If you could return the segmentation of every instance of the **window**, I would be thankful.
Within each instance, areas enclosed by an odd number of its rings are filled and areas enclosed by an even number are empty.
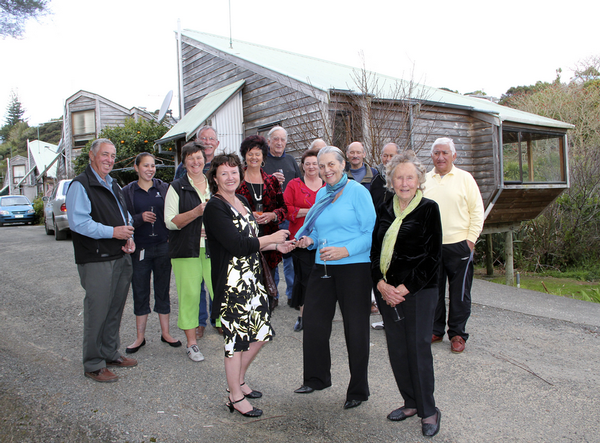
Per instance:
[[[17,165],[13,166],[13,184],[17,184],[25,175],[25,165]]]
[[[73,136],[95,135],[95,110],[86,110],[88,111],[72,112],[72,126]]]
[[[565,182],[564,140],[564,135],[532,131],[516,130],[503,130],[503,175],[505,183],[532,183]]]

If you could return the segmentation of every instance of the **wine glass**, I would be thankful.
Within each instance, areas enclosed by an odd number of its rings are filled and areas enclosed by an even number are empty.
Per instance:
[[[325,239],[319,239],[318,245],[320,251],[325,247],[327,246],[327,240]],[[322,260],[324,261],[324,265],[325,273],[321,278],[329,278],[332,277],[328,275],[327,272],[326,264],[326,260]]]
[[[152,237],[157,236],[154,231],[154,222],[151,223],[152,229],[152,233],[148,236]],[[150,206],[149,210],[151,211],[149,212],[155,213],[155,206]]]
[[[279,169],[275,172],[277,172],[285,176],[284,173],[283,169]],[[284,190],[284,184],[285,182],[281,184],[281,189],[283,193]]]
[[[255,211],[258,215],[262,215],[263,213],[263,204],[261,203],[256,203],[255,206]]]

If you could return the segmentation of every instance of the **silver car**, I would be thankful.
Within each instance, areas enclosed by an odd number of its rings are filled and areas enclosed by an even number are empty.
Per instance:
[[[54,234],[56,240],[65,240],[69,231],[69,224],[67,216],[66,201],[66,194],[72,180],[61,180],[56,185],[51,196],[42,198],[45,203],[44,210],[44,219],[45,231],[48,236]]]

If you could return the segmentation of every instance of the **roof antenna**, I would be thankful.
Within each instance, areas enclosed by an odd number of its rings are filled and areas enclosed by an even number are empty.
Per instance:
[[[232,42],[232,36],[231,19],[231,0],[229,0],[229,17],[230,35],[230,49],[233,49]]]

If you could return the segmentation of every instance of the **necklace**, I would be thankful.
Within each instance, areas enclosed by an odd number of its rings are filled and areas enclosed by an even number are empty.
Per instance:
[[[254,196],[255,201],[258,202],[262,201],[262,191],[263,189],[262,184],[257,184],[259,191],[257,197],[257,194],[255,190],[255,185],[254,183],[246,182],[250,184],[252,192]]]

